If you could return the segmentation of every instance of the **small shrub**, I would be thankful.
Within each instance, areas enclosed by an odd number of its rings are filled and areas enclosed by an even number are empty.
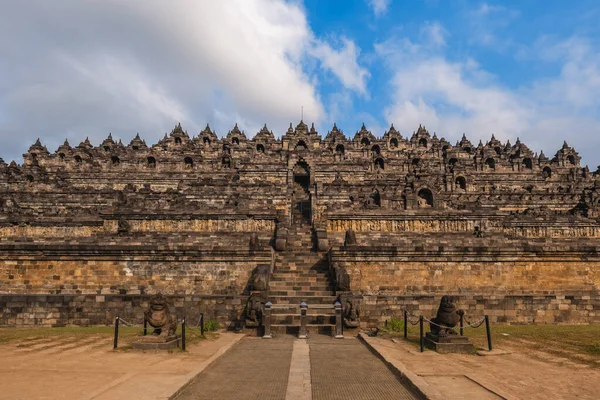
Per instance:
[[[392,331],[398,332],[403,331],[404,325],[404,323],[402,319],[393,318],[388,321],[387,328]]]
[[[209,332],[213,332],[218,330],[219,329],[219,325],[217,321],[211,320],[210,320],[205,323],[205,331]]]

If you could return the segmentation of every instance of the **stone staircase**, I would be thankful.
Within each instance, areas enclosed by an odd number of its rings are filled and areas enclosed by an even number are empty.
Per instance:
[[[311,206],[310,195],[307,189],[296,183],[294,186],[294,202],[292,211],[292,215],[293,225],[305,226],[306,224],[310,224]]]
[[[307,326],[309,334],[316,333],[333,334],[335,327],[335,316],[333,305],[336,299],[335,292],[330,280],[328,262],[325,255],[313,251],[312,230],[309,225],[301,224],[295,224],[289,229],[288,248],[285,252],[276,253],[274,272],[269,285],[269,300],[272,304],[271,329],[273,333],[279,333],[298,334],[300,326],[300,305],[303,301],[308,305],[307,316]]]

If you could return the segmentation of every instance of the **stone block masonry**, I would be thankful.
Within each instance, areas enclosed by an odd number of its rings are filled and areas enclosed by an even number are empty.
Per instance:
[[[267,288],[264,300],[296,301],[315,289],[329,288],[333,278],[325,273],[333,264],[348,277],[351,294],[362,299],[361,324],[374,326],[405,306],[431,312],[443,294],[455,295],[472,316],[488,313],[494,323],[598,323],[600,279],[600,174],[582,165],[578,153],[566,143],[551,157],[533,151],[518,140],[502,143],[494,137],[474,145],[465,136],[454,144],[429,132],[423,125],[406,137],[392,126],[378,138],[363,125],[350,139],[335,124],[324,137],[303,121],[277,136],[265,126],[251,139],[236,125],[221,138],[209,126],[192,136],[179,125],[156,144],[149,145],[138,135],[126,144],[109,136],[96,146],[86,139],[74,147],[67,141],[52,153],[38,140],[23,156],[22,164],[0,162],[0,324],[7,326],[111,323],[117,312],[137,318],[136,309],[149,295],[160,292],[170,297],[180,314],[201,309],[226,324],[242,317],[257,267],[275,277],[272,294]],[[310,252],[325,265],[294,264],[295,282],[282,282],[285,260],[294,260],[300,252]],[[320,272],[319,282],[311,282],[311,273]],[[269,278],[262,278],[261,287],[269,284]]]
[[[271,265],[273,261],[271,251],[257,251],[250,255],[248,251],[213,251],[205,253],[199,253],[193,250],[183,251],[152,251],[142,254],[133,250],[121,249],[118,254],[107,255],[112,249],[95,249],[104,255],[80,253],[52,257],[50,250],[46,248],[46,254],[33,257],[25,254],[13,255],[3,253],[0,257],[3,273],[0,277],[0,293],[27,294],[151,294],[161,292],[165,294],[187,294],[196,293],[219,294],[240,294],[245,292],[253,269],[260,265]]]
[[[34,295],[25,294],[20,295],[0,294],[0,326],[32,327],[37,326],[53,327],[71,325],[87,326],[98,325],[112,325],[117,315],[129,323],[140,324],[144,317],[143,312],[148,306],[150,295]],[[172,311],[180,319],[186,317],[188,324],[195,326],[199,321],[200,313],[204,313],[205,322],[211,320],[217,321],[221,327],[227,328],[241,316],[248,296],[228,295],[169,295],[169,300],[173,306]]]

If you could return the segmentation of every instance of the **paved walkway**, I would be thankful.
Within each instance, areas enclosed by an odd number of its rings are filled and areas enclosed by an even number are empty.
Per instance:
[[[208,399],[219,400],[243,399],[248,400],[280,400],[285,399],[294,339],[292,336],[284,336],[276,339],[268,340],[260,338],[245,338],[236,346],[217,360],[203,372],[178,396],[176,400]]]
[[[407,400],[416,398],[397,378],[380,359],[374,355],[356,338],[337,339],[316,336],[309,339],[310,349],[312,392],[314,400],[340,400],[344,399],[365,400]]]
[[[307,340],[297,339],[291,336],[282,336],[269,340],[257,338],[245,338],[238,345],[207,368],[178,396],[176,400],[207,399],[216,400],[238,398],[248,399],[289,400],[335,400],[339,399],[374,400],[402,400],[415,398],[379,358],[374,355],[356,338],[336,339],[327,336],[313,335]]]

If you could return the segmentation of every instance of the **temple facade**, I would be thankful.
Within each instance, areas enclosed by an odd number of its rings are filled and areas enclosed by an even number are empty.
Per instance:
[[[250,139],[237,125],[220,139],[209,126],[193,137],[179,125],[153,146],[137,136],[126,145],[109,137],[96,147],[86,140],[73,147],[66,141],[52,154],[38,140],[23,156],[23,164],[0,162],[0,325],[110,324],[115,314],[134,317],[149,296],[159,292],[169,296],[179,314],[191,316],[201,312],[229,326],[259,317],[262,304],[327,304],[342,300],[349,325],[375,326],[407,309],[414,313],[432,314],[442,295],[454,295],[471,314],[488,314],[494,323],[600,323],[600,176],[581,166],[579,154],[566,143],[551,157],[533,151],[519,141],[502,143],[493,136],[485,143],[472,143],[464,136],[454,145],[421,127],[406,137],[392,127],[378,138],[364,126],[350,138],[335,126],[324,136],[301,121],[278,138],[266,126]],[[296,323],[282,315],[281,325]]]

